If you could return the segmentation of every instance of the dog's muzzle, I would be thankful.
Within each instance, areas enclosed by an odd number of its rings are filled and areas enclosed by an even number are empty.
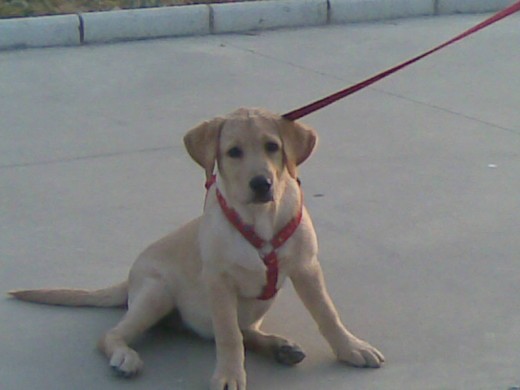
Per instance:
[[[253,193],[253,203],[265,203],[269,202],[273,200],[272,180],[262,175],[259,175],[252,178],[249,183],[249,186]]]

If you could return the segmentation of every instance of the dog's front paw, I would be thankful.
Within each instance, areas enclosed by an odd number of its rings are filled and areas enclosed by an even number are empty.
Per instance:
[[[119,348],[115,350],[110,359],[110,366],[114,371],[118,375],[128,378],[134,376],[139,373],[142,369],[143,363],[136,351],[129,348]]]
[[[385,359],[382,353],[368,343],[355,337],[350,337],[347,342],[346,342],[336,350],[337,357],[341,361],[357,367],[379,368],[384,363]]]
[[[244,368],[238,368],[234,369],[217,369],[214,374],[211,381],[211,390],[246,390],[246,374]]]

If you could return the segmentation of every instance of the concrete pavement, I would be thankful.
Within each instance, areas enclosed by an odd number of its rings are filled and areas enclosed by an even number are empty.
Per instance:
[[[309,357],[297,368],[288,369],[254,355],[247,355],[249,389],[510,389],[520,385],[519,229],[520,155],[519,16],[513,16],[368,89],[304,119],[318,130],[321,140],[317,153],[301,168],[302,186],[320,238],[321,258],[330,291],[348,327],[383,351],[389,362],[380,370],[360,370],[337,364],[289,284],[285,287],[264,325],[267,330],[288,335],[303,345]],[[243,106],[261,106],[281,113],[357,81],[438,44],[485,18],[481,15],[428,18],[255,33],[170,39],[107,45],[0,52],[0,191],[1,290],[48,286],[100,287],[122,280],[136,255],[149,243],[200,213],[203,197],[203,172],[186,156],[181,136],[198,122]],[[94,346],[97,338],[123,315],[120,310],[58,308],[26,304],[5,298],[0,301],[0,389],[205,389],[214,365],[214,346],[208,341],[155,329],[136,345],[146,364],[143,376],[131,382],[114,377]]]

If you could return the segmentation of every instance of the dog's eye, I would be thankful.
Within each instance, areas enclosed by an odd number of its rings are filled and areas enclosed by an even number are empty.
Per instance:
[[[280,147],[279,146],[276,142],[267,142],[265,145],[265,150],[269,153],[274,153],[278,151]]]
[[[238,147],[233,147],[227,151],[227,155],[231,158],[240,158],[244,155],[243,154],[242,150]]]

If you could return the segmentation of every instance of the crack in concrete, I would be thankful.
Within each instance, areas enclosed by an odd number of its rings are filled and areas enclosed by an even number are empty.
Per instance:
[[[129,150],[109,152],[80,156],[75,156],[59,158],[55,159],[16,163],[0,165],[0,169],[24,168],[29,167],[50,165],[80,161],[87,160],[91,160],[123,156],[135,154],[160,152],[175,149],[175,146],[169,145],[171,146],[153,147],[145,148],[133,150]]]

